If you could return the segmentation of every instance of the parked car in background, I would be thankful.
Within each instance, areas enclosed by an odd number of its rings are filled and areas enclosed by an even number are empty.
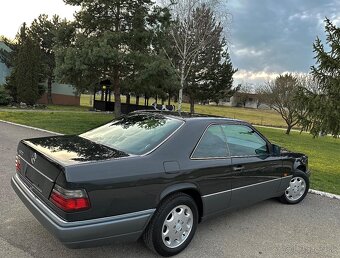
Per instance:
[[[282,151],[280,147],[272,144],[249,123],[234,119],[172,112],[142,111],[129,114],[102,126],[79,135],[56,136],[23,140],[19,143],[16,161],[16,173],[12,179],[12,185],[17,194],[28,208],[40,222],[66,246],[74,248],[110,243],[116,240],[136,240],[142,237],[149,248],[159,254],[165,256],[175,255],[187,247],[194,236],[198,223],[216,215],[270,198],[278,197],[281,202],[294,205],[304,199],[309,189],[308,158],[303,154]]]

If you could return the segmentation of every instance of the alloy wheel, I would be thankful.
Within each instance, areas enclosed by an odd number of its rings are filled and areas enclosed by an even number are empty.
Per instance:
[[[288,188],[286,189],[285,194],[286,198],[290,201],[296,201],[300,199],[304,194],[306,190],[306,184],[305,180],[301,177],[293,177],[290,182],[290,184]]]
[[[180,205],[169,211],[171,212],[167,215],[162,227],[162,239],[164,244],[169,248],[174,248],[178,247],[185,242],[191,231],[193,226],[193,212],[188,206],[184,205]]]

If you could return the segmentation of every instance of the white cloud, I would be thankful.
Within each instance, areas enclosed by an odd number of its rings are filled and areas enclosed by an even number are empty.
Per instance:
[[[264,70],[262,71],[254,71],[240,70],[234,75],[234,79],[251,82],[249,81],[266,81],[274,79],[280,74],[278,73],[272,72],[268,72]]]
[[[36,18],[41,14],[47,14],[50,16],[57,14],[61,17],[71,19],[73,18],[73,14],[77,8],[72,6],[68,6],[61,0],[21,0],[11,0],[7,1],[2,1],[1,5],[0,26],[0,34],[13,39],[18,31],[21,25],[25,22],[29,24]]]
[[[276,79],[279,75],[283,75],[288,73],[292,73],[296,75],[297,76],[305,76],[309,73],[299,72],[285,71],[281,73],[273,72],[268,72],[267,70],[255,71],[250,71],[241,69],[236,73],[235,73],[233,77],[234,79],[234,85],[241,84],[249,83],[255,85],[259,85]]]
[[[239,56],[252,56],[254,57],[263,55],[266,52],[263,50],[259,50],[252,48],[243,48],[239,49],[233,50],[233,54]]]
[[[301,20],[305,20],[309,19],[314,18],[314,14],[311,13],[307,11],[303,11],[303,12],[296,13],[288,17],[288,20],[291,21],[295,20],[296,19]]]

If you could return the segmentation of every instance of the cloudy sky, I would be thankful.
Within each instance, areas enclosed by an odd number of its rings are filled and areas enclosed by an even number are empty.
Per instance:
[[[308,72],[311,65],[315,64],[312,45],[317,36],[324,40],[324,19],[326,15],[338,25],[340,25],[340,0],[259,0],[255,1],[251,0],[229,0],[229,11],[232,15],[231,31],[230,36],[230,48],[232,61],[235,66],[239,68],[239,72],[235,76],[236,81],[243,82],[261,82],[277,76],[277,74],[284,72]]]
[[[64,18],[72,19],[75,8],[71,6],[66,6],[62,0],[2,0],[0,7],[0,35],[4,35],[10,38],[14,38],[20,27],[23,22],[29,24],[36,18],[41,14],[45,13],[50,15],[57,14]]]
[[[236,0],[228,0],[228,9],[232,16],[231,29],[229,37],[232,62],[239,70],[235,77],[235,81],[242,83],[248,82],[253,83],[260,83],[276,76],[283,72],[308,72],[310,66],[314,64],[312,46],[317,35],[324,40],[323,23],[324,17],[327,16],[340,26],[340,0]],[[1,4],[0,15],[0,34],[13,39],[23,21],[29,23],[41,13],[58,14],[62,17],[71,18],[75,7],[67,6],[60,0],[8,0]]]

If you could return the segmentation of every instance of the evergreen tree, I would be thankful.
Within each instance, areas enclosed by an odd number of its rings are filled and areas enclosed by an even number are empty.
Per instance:
[[[33,40],[28,34],[28,30],[25,23],[24,23],[17,38],[18,43],[16,55],[14,57],[14,67],[12,71],[11,75],[8,80],[6,88],[10,88],[11,92],[16,93],[14,94],[16,102],[23,102],[31,105],[35,104],[43,92],[42,86],[38,85],[41,81],[42,76],[41,71],[41,60],[40,51],[38,43]]]
[[[47,82],[47,99],[49,104],[52,104],[52,84],[54,77],[54,70],[56,65],[55,58],[54,49],[56,37],[57,32],[61,25],[61,19],[57,16],[53,16],[51,20],[49,19],[48,15],[42,14],[36,19],[31,23],[30,29],[30,35],[37,43],[38,41],[41,52],[41,57],[43,66],[42,73],[44,78]]]
[[[115,102],[115,115],[119,117],[121,108],[121,101],[120,96],[125,85],[124,80],[137,82],[140,81],[137,77],[142,75],[142,72],[145,67],[146,60],[149,60],[150,54],[153,50],[152,42],[157,36],[158,30],[165,16],[163,11],[164,9],[156,7],[151,0],[65,0],[66,3],[71,5],[80,6],[80,11],[75,14],[78,29],[75,38],[70,43],[68,49],[61,46],[57,47],[57,62],[58,64],[57,73],[62,80],[68,82],[75,84],[80,89],[86,85],[95,84],[94,80],[101,81],[99,80],[108,79],[113,83]]]
[[[196,57],[192,62],[184,88],[184,93],[189,97],[190,103],[190,112],[194,114],[194,105],[197,100],[206,101],[210,99],[215,100],[230,96],[228,95],[232,93],[232,76],[237,71],[233,69],[228,52],[225,50],[226,46],[225,40],[222,36],[223,29],[220,23],[216,21],[214,14],[210,8],[203,4],[201,7],[197,8],[193,14],[192,23],[195,24],[201,23],[199,30],[205,31],[206,35],[210,39],[210,44],[198,51]]]
[[[233,68],[229,53],[228,54],[227,50],[222,53],[222,62],[218,64],[216,73],[215,73],[213,78],[214,78],[211,84],[211,87],[209,87],[209,98],[211,99],[218,104],[220,100],[233,96],[234,94],[239,88],[237,87],[233,89],[233,76],[237,71],[238,70]]]
[[[309,130],[313,135],[317,135],[320,133],[329,133],[338,138],[340,134],[340,28],[335,26],[327,17],[325,20],[326,44],[329,45],[325,48],[320,39],[318,37],[313,45],[315,55],[316,63],[315,65],[311,67],[311,72],[318,86],[318,90],[312,90],[305,88],[299,93],[297,100],[301,104],[302,108],[306,110],[307,114],[301,117],[301,122],[305,130]]]

